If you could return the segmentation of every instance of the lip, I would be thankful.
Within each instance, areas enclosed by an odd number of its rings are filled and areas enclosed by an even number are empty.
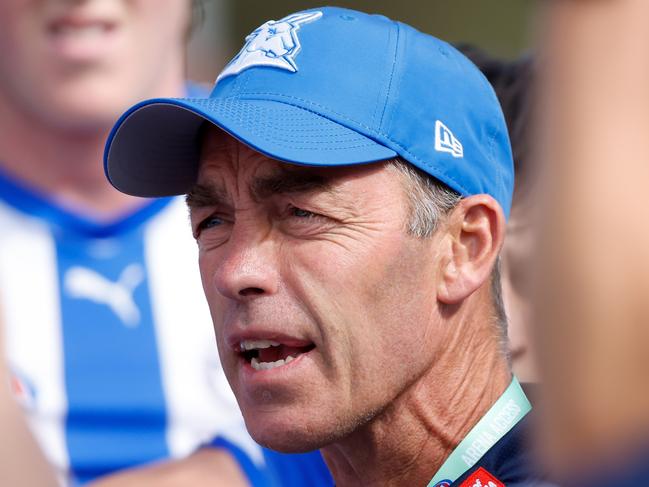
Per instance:
[[[248,340],[265,340],[274,341],[286,346],[295,347],[305,347],[313,344],[313,341],[292,336],[289,335],[283,332],[258,329],[259,330],[250,329],[243,332],[230,334],[226,338],[226,343],[230,348],[236,352],[240,352],[240,342]]]
[[[108,17],[82,14],[67,14],[53,18],[45,24],[46,37],[48,50],[55,57],[68,62],[85,63],[99,61],[106,57],[115,49],[121,27],[117,21]]]
[[[240,381],[245,387],[251,387],[276,385],[297,379],[297,375],[306,372],[309,365],[313,365],[313,353],[317,348],[312,340],[269,329],[252,328],[232,333],[225,337],[225,341],[235,357]],[[246,340],[267,340],[276,342],[286,346],[299,348],[313,346],[311,350],[301,353],[288,363],[271,369],[256,370],[244,356],[239,343]]]

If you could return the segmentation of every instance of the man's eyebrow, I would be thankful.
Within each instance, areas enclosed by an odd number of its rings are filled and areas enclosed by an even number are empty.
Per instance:
[[[215,206],[225,204],[226,198],[223,191],[214,186],[210,186],[197,183],[189,191],[186,196],[186,203],[190,208],[197,208],[209,206]]]
[[[329,179],[319,174],[313,172],[301,170],[292,170],[282,169],[270,175],[262,177],[256,178],[252,186],[252,190],[253,196],[257,199],[262,199],[267,198],[273,195],[306,192],[314,190],[321,190],[329,192],[333,191],[331,184]]]
[[[252,184],[252,194],[255,199],[265,199],[273,195],[306,192],[314,190],[321,190],[329,192],[334,191],[328,178],[310,171],[280,169],[271,175],[255,178]],[[225,192],[216,186],[196,183],[186,195],[186,202],[190,209],[211,206],[222,206],[227,204],[227,198]]]

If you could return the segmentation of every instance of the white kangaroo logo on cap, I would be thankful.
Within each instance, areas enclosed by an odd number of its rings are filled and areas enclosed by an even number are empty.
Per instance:
[[[278,21],[268,21],[246,37],[246,43],[242,49],[224,69],[219,75],[216,82],[225,77],[237,74],[246,69],[256,66],[266,66],[280,68],[296,73],[298,69],[294,59],[302,47],[296,34],[301,25],[318,20],[322,15],[321,11],[312,12],[295,14],[286,17]]]
[[[122,272],[117,282],[113,282],[107,279],[102,275],[91,269],[78,266],[70,267],[65,276],[65,289],[71,297],[90,300],[99,304],[106,304],[126,326],[132,327],[137,325],[140,320],[140,312],[133,298],[133,291],[144,281],[144,271],[141,265],[135,263],[126,267]]]

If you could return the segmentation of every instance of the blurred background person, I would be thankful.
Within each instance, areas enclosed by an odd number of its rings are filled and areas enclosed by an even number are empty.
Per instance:
[[[540,104],[542,108],[537,156],[544,162],[542,212],[535,301],[539,362],[543,381],[545,421],[540,431],[540,444],[547,461],[565,485],[596,486],[649,486],[649,309],[649,226],[649,194],[646,189],[649,173],[649,3],[642,0],[613,0],[605,2],[560,1],[549,2],[540,44],[542,54]]]
[[[134,211],[141,203],[135,199],[122,197],[105,186],[103,179],[95,179],[102,169],[92,165],[99,163],[99,151],[93,142],[105,137],[107,129],[124,107],[139,98],[177,93],[182,96],[189,89],[184,83],[184,45],[177,43],[179,37],[186,38],[188,19],[183,9],[181,15],[174,18],[174,1],[167,6],[168,0],[147,2],[154,5],[154,20],[146,27],[141,23],[140,36],[126,47],[124,43],[113,44],[119,36],[104,45],[112,45],[113,53],[120,52],[117,56],[111,56],[110,49],[101,54],[107,60],[112,57],[112,66],[116,66],[116,57],[120,59],[122,72],[120,76],[127,76],[127,59],[131,59],[129,66],[137,65],[135,69],[130,71],[132,77],[126,83],[116,82],[121,78],[115,74],[119,69],[110,69],[111,63],[105,62],[97,64],[89,63],[59,65],[53,68],[59,58],[52,51],[39,52],[36,43],[27,39],[31,35],[37,40],[41,34],[35,23],[30,24],[27,19],[30,15],[37,19],[39,15],[33,5],[49,3],[41,0],[8,0],[0,4],[0,46],[3,54],[0,60],[0,113],[10,114],[0,117],[0,124],[4,135],[0,139],[0,180],[7,180],[12,186],[27,187],[28,193],[43,195],[47,201],[57,200],[54,206],[66,209],[73,215],[91,215],[86,219],[97,223],[121,220],[120,215]],[[386,14],[412,24],[424,31],[430,32],[453,41],[469,41],[484,47],[500,56],[514,57],[529,44],[528,26],[533,13],[534,0],[502,0],[497,9],[490,4],[474,0],[455,0],[451,1],[394,3],[387,0],[340,0],[339,5]],[[223,62],[234,54],[244,37],[259,24],[282,11],[288,12],[313,6],[312,2],[300,0],[281,0],[268,4],[246,0],[206,0],[203,4],[206,10],[206,27],[200,35],[209,40],[210,44],[204,43],[197,48],[195,38],[190,56],[189,73],[211,84],[214,74],[220,70]],[[40,327],[11,328],[15,331],[21,329],[24,335],[11,335],[12,341],[20,350],[36,342],[50,345],[63,344],[62,336],[56,331],[43,326],[43,320],[33,319],[38,309],[43,315],[54,308],[56,317],[64,314],[63,308],[57,310],[56,299],[51,297],[51,293],[43,292],[42,280],[49,282],[49,288],[56,287],[65,292],[66,287],[60,278],[45,272],[48,267],[43,261],[33,258],[30,266],[43,270],[38,275],[38,279],[30,281],[37,272],[27,270],[12,274],[12,286],[7,286],[0,276],[0,294],[20,294],[29,295],[21,290],[32,288],[30,297],[23,298],[20,305],[12,305],[12,310],[23,309],[27,310],[21,318],[22,322],[41,323]],[[80,423],[71,420],[79,415],[70,414],[70,422],[66,418],[66,406],[60,396],[55,396],[59,402],[45,404],[48,409],[42,416],[43,436],[55,439],[46,441],[49,451],[65,451],[64,433],[65,425],[88,424],[86,416]],[[39,120],[43,118],[52,120],[52,114],[59,114],[57,123],[44,124],[47,128],[37,139],[32,135],[22,146],[28,146],[32,159],[41,160],[41,164],[25,164],[20,160],[14,160],[3,147],[10,137],[15,139],[14,133],[24,133],[19,128],[7,129],[13,116],[23,129],[27,126],[35,129],[44,125]],[[25,372],[16,367],[12,367],[13,383],[22,386],[21,401],[26,408],[35,408],[32,394],[40,397],[38,403],[48,396],[31,384]],[[29,228],[49,229],[50,225],[63,227],[62,233],[67,233],[66,226],[59,223],[58,217],[50,218],[56,211],[52,212],[50,205],[34,208],[32,199],[19,199],[24,215],[46,214],[47,224],[43,226],[33,225]],[[23,247],[24,240],[17,238],[9,245],[0,243],[0,269],[5,265],[3,259],[13,264],[33,246]],[[80,36],[84,35],[90,49],[97,49],[106,38],[99,35],[103,28],[111,32],[114,26],[134,25],[139,23],[120,22],[113,25],[106,23],[101,29],[80,28],[75,31]],[[178,64],[173,70],[180,75],[172,92],[161,88],[161,70],[155,75],[151,68],[159,63],[166,64]],[[510,334],[513,344],[514,369],[523,381],[529,379],[524,367],[518,365],[525,355],[518,352],[520,342],[517,338],[514,313],[508,311],[511,321]],[[182,340],[178,340],[178,348],[183,348],[183,352],[173,347],[165,347],[166,350],[176,350],[179,356],[191,358],[190,363],[201,362],[200,356],[206,356],[210,352],[203,347],[201,339],[197,337],[192,343],[201,342],[201,346],[182,346]],[[11,103],[27,109],[33,115],[26,118],[7,111],[3,98],[11,93],[21,93],[21,97]],[[173,300],[165,297],[150,298],[153,308],[160,309],[160,302],[173,303],[174,299],[185,300],[184,286],[179,285],[164,295],[175,293]],[[290,459],[265,451],[266,465],[278,470],[288,468],[282,464],[294,465]],[[43,354],[40,369],[52,369],[54,377],[64,375],[59,359]],[[135,288],[135,296],[158,294],[159,286],[150,286],[156,280],[147,275],[146,279]],[[138,281],[136,272],[126,273],[124,281],[120,281],[119,265],[123,271],[126,266],[124,262],[115,266],[115,272],[105,275],[115,283]],[[142,0],[128,1],[104,0],[102,9],[110,19],[110,8],[118,8],[121,3],[135,4],[148,3]],[[94,4],[89,0],[52,0],[50,4],[58,4],[58,8]],[[155,242],[169,242],[158,254],[165,254],[164,249],[174,248],[172,241],[186,232],[181,228],[179,232],[169,231],[174,237],[156,237]],[[155,227],[154,222],[163,220],[162,216],[172,211],[168,209],[160,211],[140,225],[140,233],[145,234],[144,226]],[[104,86],[111,86],[122,93],[124,98],[107,111],[103,112],[102,105],[109,106],[116,90],[106,90]],[[55,25],[50,25],[51,35],[75,35],[74,28],[60,29]],[[25,222],[35,220],[28,218],[15,220],[9,229],[27,229]],[[0,195],[0,214],[9,207],[15,216],[14,198],[8,205]],[[79,81],[91,79],[99,81],[103,78],[104,84],[91,89]],[[66,453],[54,453],[64,471],[68,468]],[[507,287],[507,247],[505,247],[503,268],[504,280]],[[185,327],[193,326],[197,320],[184,316],[181,323]],[[92,240],[111,243],[114,239],[99,232],[98,238]],[[169,342],[156,337],[155,341],[159,356],[163,356],[161,344]],[[304,471],[311,474],[312,478],[317,478],[307,462],[299,464]],[[50,244],[48,253],[59,256],[59,246]],[[68,161],[60,166],[52,163],[52,154],[60,154],[55,159]],[[176,275],[163,265],[156,274]],[[184,372],[175,373],[175,366],[166,376],[185,377]],[[168,225],[174,229],[181,218],[177,214]],[[75,110],[85,110],[90,116],[74,117]],[[6,248],[19,248],[23,253],[5,253]],[[52,139],[69,141],[74,139],[75,143],[48,143]],[[70,43],[62,43],[62,49],[78,49]],[[106,307],[105,313],[111,314],[109,305],[96,304],[99,308]],[[53,90],[59,90],[64,97],[49,95]],[[17,37],[18,28],[26,29],[23,37]],[[60,380],[55,390],[64,390],[64,385]],[[100,254],[110,248],[101,243]],[[46,84],[54,78],[60,86]],[[34,303],[34,296],[41,292],[38,304]],[[89,354],[95,353],[93,346],[88,344]],[[147,284],[147,293],[141,293],[143,284]],[[15,153],[21,145],[16,142],[13,146]],[[120,370],[112,365],[107,365],[108,370]],[[20,76],[20,69],[32,75]],[[165,386],[165,398],[172,396]],[[164,259],[167,265],[173,264],[172,259]],[[184,261],[174,263],[178,267],[185,265]],[[147,29],[155,32],[151,35],[143,33]],[[73,131],[73,124],[74,120],[80,123]],[[158,311],[157,316],[165,315],[167,311]],[[62,111],[57,108],[61,103],[66,106]],[[129,475],[137,474],[140,469],[134,469]],[[84,138],[88,144],[76,144]],[[168,251],[168,255],[174,255],[175,262],[177,253]],[[7,16],[13,11],[22,15]],[[167,51],[173,60],[164,58]],[[197,314],[203,305],[197,303]],[[84,361],[79,359],[79,366],[84,367]],[[76,298],[85,301],[90,305],[90,299]],[[54,129],[53,136],[44,137]],[[188,4],[189,0],[179,0],[183,4]],[[195,266],[195,262],[189,262],[186,266]],[[120,348],[120,344],[114,343],[113,348]],[[97,225],[98,229],[111,225]],[[53,326],[58,325],[59,318],[57,317]],[[68,343],[67,350],[73,349],[72,345]],[[187,295],[196,295],[187,289]],[[145,51],[158,54],[145,55]],[[66,185],[60,185],[60,181],[67,181]],[[77,194],[83,190],[87,196]],[[51,181],[49,186],[40,183]],[[113,201],[105,206],[102,202],[109,201]],[[10,273],[0,270],[0,275]],[[180,279],[176,277],[170,281],[176,282]],[[99,114],[100,121],[92,113]],[[137,369],[133,369],[133,374],[137,375]],[[167,466],[173,466],[173,462],[168,462]],[[172,475],[166,475],[166,479],[171,479]],[[79,96],[66,97],[75,93]],[[166,37],[161,36],[166,29]],[[110,123],[105,123],[105,119],[110,119]],[[34,251],[35,258],[40,253]],[[125,90],[119,87],[130,86]],[[177,254],[187,255],[186,251]],[[151,78],[144,76],[145,71]],[[41,112],[41,116],[32,116]],[[177,27],[185,22],[184,27]],[[76,282],[80,281],[77,273]],[[168,434],[171,439],[175,434]],[[164,370],[171,368],[165,365]],[[179,30],[184,34],[180,37]],[[70,221],[63,217],[64,222]],[[116,418],[112,416],[103,419]],[[91,206],[85,205],[89,201]],[[149,271],[148,264],[145,270]]]
[[[6,354],[13,391],[28,416],[37,440],[62,480],[75,485],[99,479],[103,486],[156,485],[271,485],[277,475],[267,468],[263,452],[246,434],[238,408],[220,368],[211,323],[198,278],[195,243],[191,239],[184,202],[172,198],[148,202],[116,192],[104,178],[101,157],[105,139],[116,118],[128,106],[146,97],[184,95],[198,89],[185,83],[185,45],[196,4],[186,0],[4,0],[0,5],[0,275]],[[302,464],[296,474],[315,481],[319,458],[313,463]],[[290,480],[290,459],[279,473]]]
[[[0,384],[4,385],[0,389],[0,429],[3,433],[4,441],[0,441],[0,484],[21,487],[52,487],[56,485],[54,474],[35,442],[25,423],[22,414],[10,393],[10,389],[6,385],[9,381],[2,342],[2,324],[0,319]]]
[[[507,122],[514,159],[515,173],[515,184],[510,217],[507,223],[507,232],[500,258],[502,291],[508,322],[507,327],[512,367],[518,378],[525,383],[536,382],[538,378],[535,349],[532,337],[532,297],[530,293],[529,274],[533,248],[533,205],[536,188],[534,171],[530,166],[530,138],[533,133],[531,112],[533,103],[534,63],[533,55],[526,55],[514,60],[507,60],[491,55],[484,50],[470,44],[460,44],[459,48],[482,71],[494,88]]]

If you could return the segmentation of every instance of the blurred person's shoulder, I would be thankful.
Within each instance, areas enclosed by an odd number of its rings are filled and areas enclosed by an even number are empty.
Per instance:
[[[637,448],[637,453],[633,454],[628,454],[626,458],[604,461],[600,461],[592,465],[590,471],[586,472],[581,472],[563,483],[562,486],[569,487],[637,487],[649,485],[649,445],[644,444],[646,446]]]

